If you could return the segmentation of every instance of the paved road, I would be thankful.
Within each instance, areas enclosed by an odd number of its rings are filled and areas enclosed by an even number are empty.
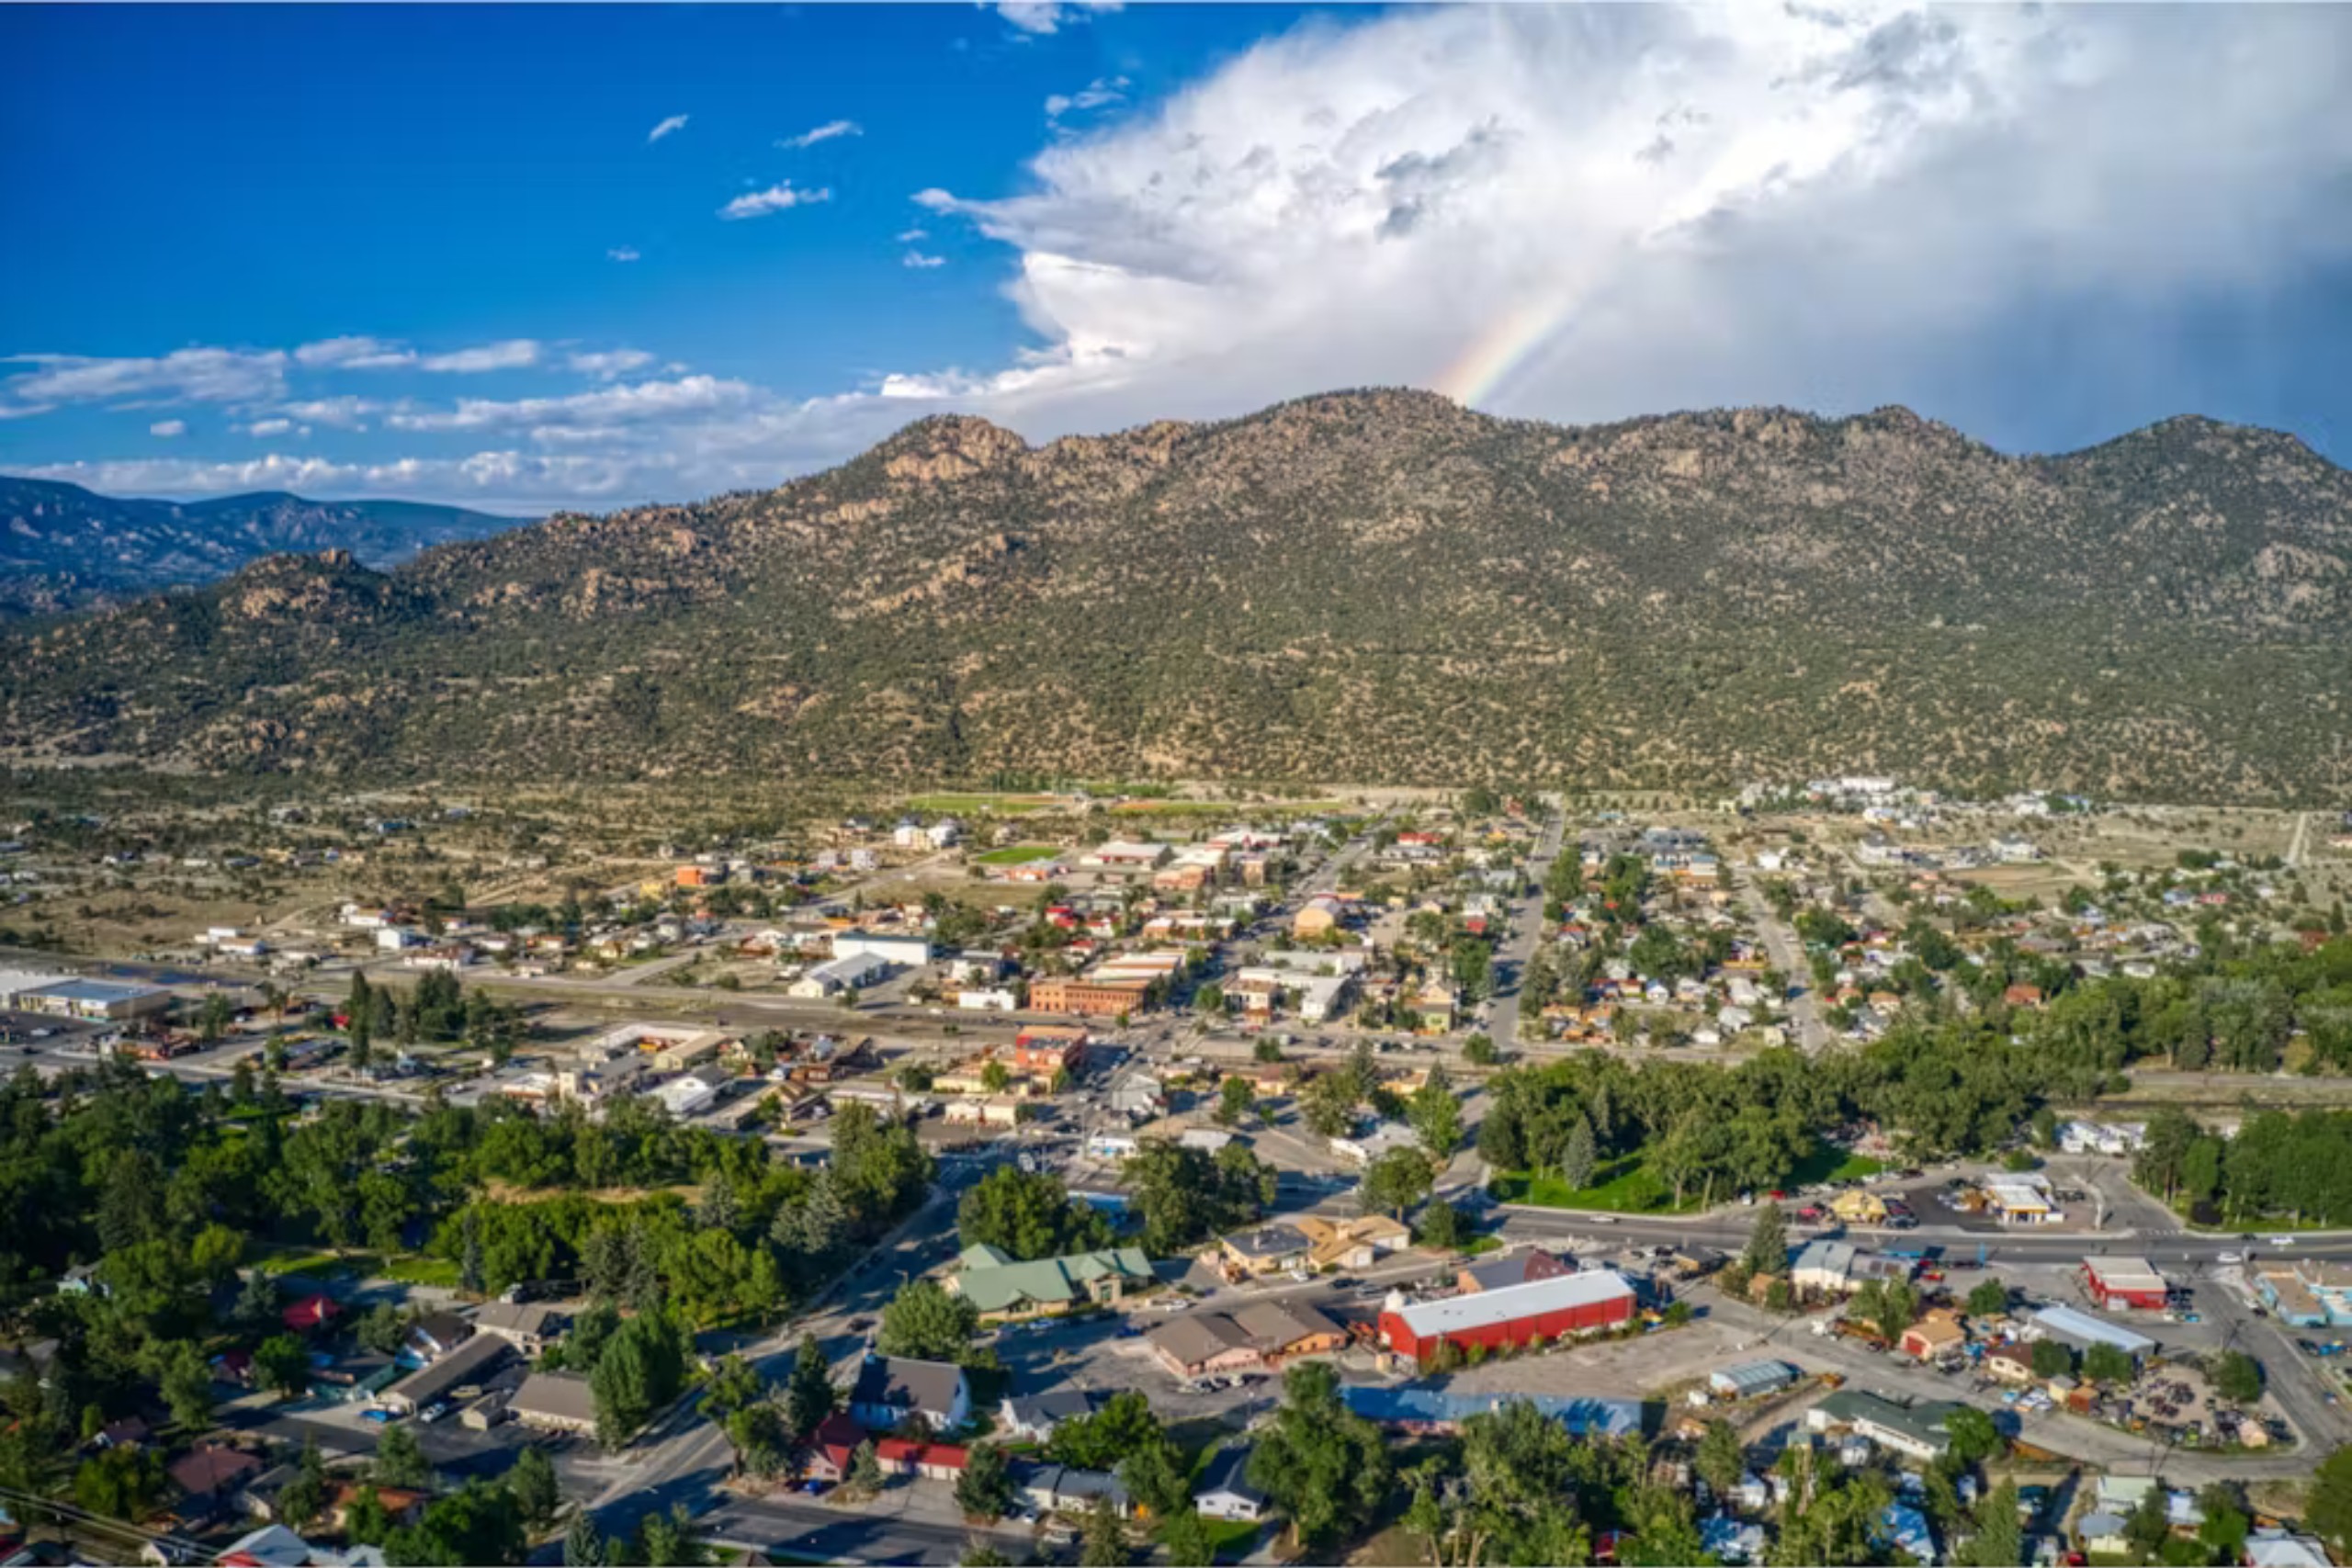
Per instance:
[[[1797,1026],[1800,1045],[1808,1053],[1816,1053],[1831,1044],[1831,1035],[1819,1012],[1804,949],[1791,928],[1782,923],[1746,867],[1733,867],[1734,885],[1750,919],[1759,932],[1771,963],[1798,990],[1788,1008]]]
[[[1521,983],[1543,931],[1544,878],[1560,850],[1565,823],[1564,814],[1555,807],[1551,814],[1524,865],[1533,891],[1524,894],[1511,905],[1510,934],[1494,958],[1498,989],[1490,1018],[1490,1036],[1506,1050],[1518,1043]]]

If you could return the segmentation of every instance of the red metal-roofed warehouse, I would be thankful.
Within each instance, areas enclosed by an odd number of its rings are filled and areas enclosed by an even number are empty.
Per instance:
[[[2160,1311],[2167,1305],[2168,1284],[2162,1273],[2144,1258],[2134,1257],[2087,1257],[2083,1263],[2086,1286],[2099,1305],[2108,1308],[2118,1306]]]
[[[1552,1340],[1629,1323],[1636,1312],[1635,1292],[1624,1278],[1612,1270],[1592,1270],[1387,1310],[1380,1315],[1381,1341],[1392,1351],[1425,1362],[1447,1341],[1465,1352],[1475,1344],[1492,1349],[1524,1344],[1539,1337]]]

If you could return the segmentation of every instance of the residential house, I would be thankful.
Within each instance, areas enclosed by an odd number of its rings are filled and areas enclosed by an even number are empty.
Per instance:
[[[1464,1265],[1456,1272],[1457,1292],[1466,1294],[1520,1285],[1574,1272],[1569,1264],[1542,1247],[1527,1247]]]
[[[1412,1244],[1409,1227],[1385,1214],[1372,1214],[1342,1221],[1305,1214],[1295,1216],[1293,1222],[1311,1241],[1310,1266],[1317,1269],[1357,1269],[1369,1267],[1380,1258]]]
[[[999,1424],[1009,1440],[1026,1440],[1043,1444],[1050,1440],[1056,1429],[1065,1421],[1083,1418],[1096,1413],[1111,1397],[1110,1392],[1064,1388],[1035,1394],[1004,1396],[999,1410]]]
[[[1905,1353],[1924,1361],[1933,1361],[1962,1352],[1968,1341],[1966,1330],[1957,1314],[1946,1309],[1936,1309],[1928,1312],[1905,1330],[1899,1340],[1899,1348]]]
[[[477,1331],[499,1337],[535,1359],[568,1329],[570,1319],[565,1311],[549,1304],[502,1301],[485,1304],[477,1312],[474,1321]]]
[[[1316,896],[1301,908],[1292,920],[1292,935],[1298,939],[1315,939],[1328,936],[1340,927],[1344,908],[1338,900],[1329,896]]]
[[[1164,1114],[1169,1103],[1167,1088],[1163,1079],[1148,1071],[1136,1067],[1124,1072],[1110,1085],[1105,1096],[1111,1111],[1136,1122],[1148,1121]]]
[[[1248,1483],[1247,1474],[1251,1450],[1248,1446],[1237,1445],[1220,1450],[1211,1458],[1194,1489],[1194,1506],[1204,1517],[1223,1521],[1257,1523],[1265,1517],[1269,1508],[1268,1495]]]
[[[405,1342],[406,1350],[414,1359],[428,1362],[447,1354],[472,1337],[475,1328],[469,1321],[453,1313],[435,1312],[420,1318],[412,1327]]]
[[[401,1415],[413,1415],[435,1404],[455,1397],[458,1389],[479,1382],[496,1370],[514,1353],[513,1347],[499,1336],[482,1335],[465,1340],[455,1348],[385,1389],[379,1398],[379,1404]]]
[[[958,1445],[897,1438],[885,1438],[876,1444],[876,1460],[885,1474],[909,1475],[952,1483],[960,1478],[968,1464],[969,1450]]]
[[[202,1442],[167,1467],[168,1477],[186,1494],[196,1498],[225,1499],[237,1494],[267,1468],[263,1460],[251,1452],[224,1444]]]
[[[1797,1291],[1823,1296],[1849,1296],[1871,1280],[1910,1280],[1914,1266],[1907,1260],[1883,1257],[1843,1241],[1815,1239],[1799,1251],[1791,1271],[1792,1285]]]
[[[1420,1147],[1419,1136],[1407,1123],[1385,1121],[1377,1122],[1368,1129],[1330,1140],[1329,1146],[1334,1154],[1367,1168],[1385,1154],[1400,1149],[1412,1149]]]
[[[849,1415],[873,1430],[888,1430],[913,1416],[922,1416],[934,1431],[948,1431],[963,1426],[970,1416],[970,1388],[964,1369],[953,1363],[868,1355],[863,1363],[848,1401]]]
[[[1846,1428],[1879,1446],[1924,1462],[1940,1456],[1951,1446],[1944,1424],[1951,1414],[1964,1407],[1950,1402],[1896,1403],[1869,1392],[1849,1388],[1833,1392],[1806,1412],[1807,1427],[1818,1433]]]
[[[1227,1235],[1219,1241],[1219,1253],[1228,1272],[1249,1277],[1257,1277],[1306,1266],[1311,1258],[1314,1245],[1308,1235],[1295,1225],[1276,1223]]]
[[[1123,1518],[1133,1516],[1136,1506],[1122,1483],[1110,1473],[1043,1463],[1018,1461],[1011,1469],[1017,1497],[1023,1504],[1044,1514],[1090,1512],[1097,1498],[1107,1499],[1114,1514]]]

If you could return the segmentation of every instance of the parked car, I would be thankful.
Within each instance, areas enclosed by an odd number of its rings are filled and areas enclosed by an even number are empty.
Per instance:
[[[447,1402],[436,1401],[424,1407],[418,1414],[418,1419],[421,1423],[429,1424],[435,1422],[448,1415],[451,1407]]]
[[[380,1426],[391,1424],[399,1418],[394,1413],[387,1409],[379,1407],[368,1409],[363,1412],[361,1417],[365,1421]]]

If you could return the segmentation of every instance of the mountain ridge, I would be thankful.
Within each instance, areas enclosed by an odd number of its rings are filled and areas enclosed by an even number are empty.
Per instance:
[[[1865,766],[1972,787],[2043,784],[2124,795],[2338,800],[2352,791],[2338,737],[2352,675],[2352,478],[2290,435],[2187,417],[2064,455],[2011,457],[1902,407],[1834,420],[1785,408],[1697,411],[1580,427],[1485,416],[1431,394],[1375,389],[1298,398],[1242,417],[1031,443],[972,415],[922,419],[831,470],[695,503],[576,514],[427,550],[389,575],[351,561],[273,558],[220,583],[22,633],[0,681],[0,754],[26,762],[98,754],[182,767],[396,774],[415,755],[439,772],[940,777],[1042,771],[1441,782],[1474,777],[1577,779],[1596,785],[1698,787]]]
[[[347,547],[375,565],[395,565],[431,543],[478,536],[528,521],[441,505],[396,500],[313,501],[285,491],[261,491],[182,502],[107,495],[63,481],[0,475],[0,616],[46,615],[91,608],[167,589],[215,581],[266,555],[290,549]]]

